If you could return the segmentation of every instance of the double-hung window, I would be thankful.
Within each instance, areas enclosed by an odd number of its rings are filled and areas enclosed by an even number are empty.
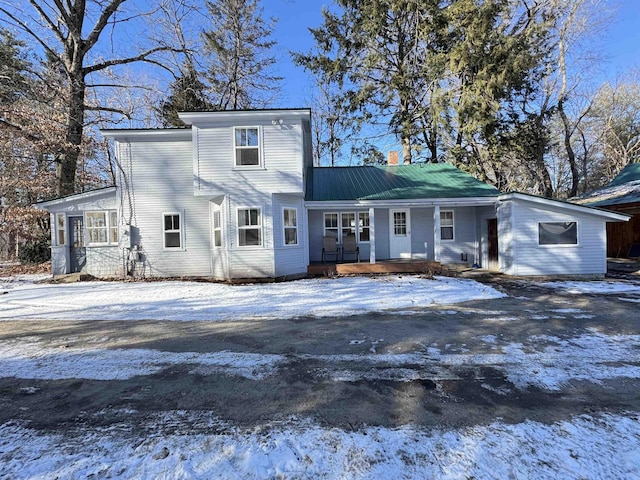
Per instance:
[[[358,242],[361,243],[370,241],[370,221],[369,212],[358,212]]]
[[[262,246],[262,227],[261,212],[260,208],[240,208],[237,210],[238,222],[238,246]]]
[[[86,226],[88,241],[89,245],[105,245],[114,244],[118,242],[117,234],[118,230],[117,221],[117,211],[95,211],[85,213],[86,221]]]
[[[332,236],[338,239],[338,213],[324,213],[324,236]]]
[[[298,236],[297,213],[297,208],[283,208],[283,217],[284,239],[284,245],[298,245]]]
[[[450,240],[454,240],[454,211],[440,211],[440,226],[441,240],[445,241]]]
[[[213,211],[213,227],[214,247],[222,247],[222,231],[221,212],[220,208]]]
[[[577,222],[538,222],[539,245],[578,245],[578,233]]]
[[[259,134],[259,129],[255,127],[248,128],[244,127],[236,127],[234,131],[235,167],[252,166],[259,166],[261,163]]]
[[[356,231],[356,218],[355,213],[341,213],[341,239],[348,235],[354,235],[355,237]]]
[[[163,240],[165,249],[182,249],[182,221],[180,213],[165,213],[163,216]]]
[[[55,221],[56,241],[57,245],[62,246],[66,244],[66,213],[55,213]]]

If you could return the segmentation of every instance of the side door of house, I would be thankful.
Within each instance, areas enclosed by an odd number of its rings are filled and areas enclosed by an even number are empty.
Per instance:
[[[487,219],[488,245],[488,263],[487,268],[490,270],[499,270],[499,264],[498,253],[499,249],[498,244],[498,234],[497,219]]]
[[[390,209],[390,219],[389,223],[390,227],[390,240],[389,244],[390,252],[390,258],[411,258],[411,239],[410,216],[410,209]]]
[[[69,236],[70,242],[69,246],[70,262],[70,273],[81,272],[86,265],[86,250],[84,240],[84,218],[81,216],[70,216],[68,224],[69,226]]]

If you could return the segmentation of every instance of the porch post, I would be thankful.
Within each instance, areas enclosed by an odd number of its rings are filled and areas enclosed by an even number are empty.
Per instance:
[[[369,210],[370,244],[370,253],[369,260],[371,264],[376,264],[375,247],[375,240],[376,236],[375,231],[375,227],[374,208],[370,206]]]
[[[440,250],[441,239],[440,216],[440,206],[435,204],[434,209],[434,260],[438,262],[440,261]]]

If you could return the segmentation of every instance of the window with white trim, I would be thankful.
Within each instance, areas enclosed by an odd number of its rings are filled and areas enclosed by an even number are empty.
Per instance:
[[[213,211],[213,227],[214,247],[222,247],[222,231],[221,212],[220,208]]]
[[[180,213],[163,213],[163,245],[165,249],[182,249],[182,221]]]
[[[356,231],[356,217],[355,213],[347,212],[349,213],[341,213],[341,239],[348,235],[354,235],[355,237]]]
[[[89,245],[104,245],[117,244],[118,240],[117,211],[94,211],[85,213],[87,237]]]
[[[262,246],[262,231],[261,208],[239,208],[237,211],[238,223],[237,221],[238,235],[238,246]]]
[[[573,222],[538,222],[539,245],[578,245],[578,233],[577,222],[573,221]]]
[[[62,246],[66,244],[66,213],[56,213],[55,216],[56,243],[56,245]]]
[[[236,127],[234,130],[235,167],[252,166],[260,166],[261,162],[259,132],[258,126],[249,128],[243,127]]]
[[[297,208],[283,208],[283,221],[284,235],[283,237],[284,241],[284,245],[298,245],[298,236],[297,213]]]
[[[324,236],[332,236],[338,238],[339,234],[338,225],[338,213],[324,213]]]
[[[370,242],[370,221],[369,212],[358,212],[358,242],[361,243]]]
[[[440,226],[441,240],[445,241],[450,240],[450,241],[454,240],[454,211],[440,210]]]

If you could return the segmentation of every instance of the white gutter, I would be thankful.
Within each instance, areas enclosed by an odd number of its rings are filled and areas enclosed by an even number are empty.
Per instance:
[[[111,187],[107,187],[97,190],[70,195],[64,197],[53,199],[48,201],[38,202],[32,205],[36,208],[45,210],[49,207],[71,202],[75,202],[105,195],[105,196],[116,193],[116,185]]]
[[[379,207],[377,208],[392,207],[426,207],[438,205],[442,207],[465,206],[475,206],[494,205],[497,200],[497,196],[490,196],[488,197],[448,198],[393,200],[351,200],[329,201],[309,201],[305,202],[305,207],[312,210],[348,208],[360,207],[364,208]]]

